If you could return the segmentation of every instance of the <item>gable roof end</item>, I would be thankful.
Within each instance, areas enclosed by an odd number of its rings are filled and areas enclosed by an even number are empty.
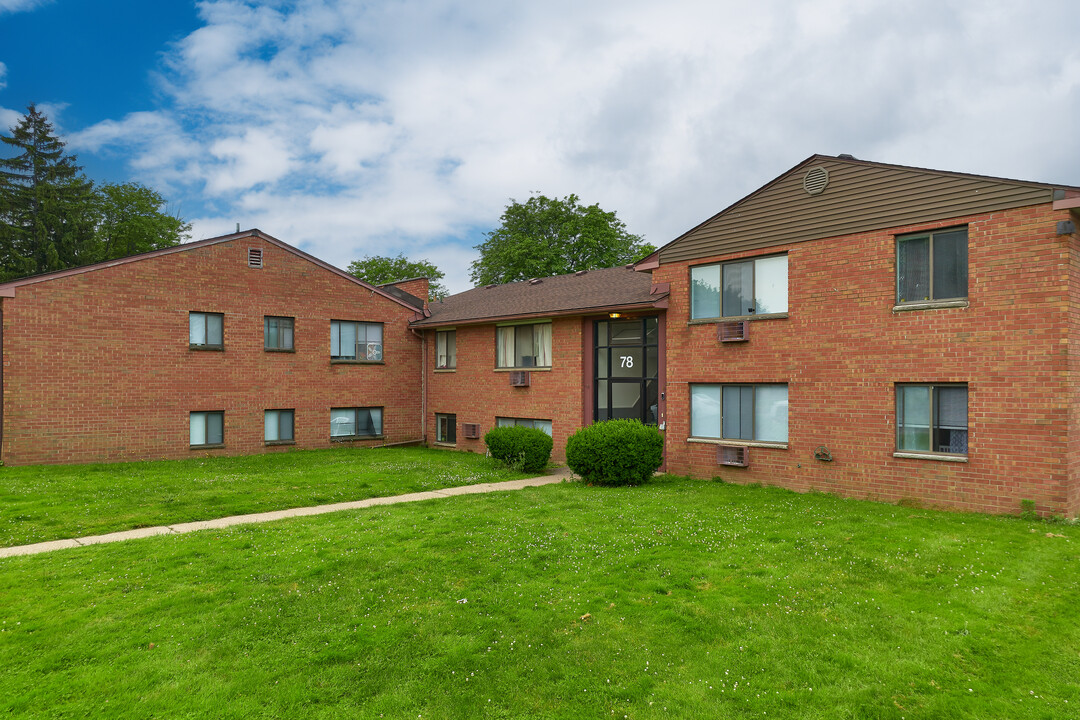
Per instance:
[[[862,161],[848,156],[813,155],[757,190],[667,244],[658,250],[658,264],[696,259],[905,225],[1051,202],[1057,185]]]

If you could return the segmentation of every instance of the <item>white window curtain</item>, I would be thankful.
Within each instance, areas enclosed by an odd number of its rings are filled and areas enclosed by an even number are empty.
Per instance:
[[[496,329],[497,335],[497,367],[504,368],[514,367],[515,356],[514,355],[514,327],[500,327]]]
[[[533,339],[534,349],[534,355],[536,358],[536,365],[539,367],[550,367],[552,363],[551,359],[552,325],[549,323],[534,325]]]
[[[788,259],[786,255],[757,259],[754,265],[755,303],[755,314],[780,313],[788,311]]]
[[[205,317],[200,313],[189,313],[189,343],[193,345],[207,345]],[[200,443],[191,443],[194,444],[202,444]]]
[[[788,387],[780,385],[760,385],[755,388],[754,440],[765,442],[788,442]]]
[[[691,385],[691,435],[695,437],[706,437],[719,438],[721,434],[722,387],[718,385]]]

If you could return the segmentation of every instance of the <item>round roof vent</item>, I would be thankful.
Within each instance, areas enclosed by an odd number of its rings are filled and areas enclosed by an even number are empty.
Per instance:
[[[808,170],[804,178],[803,185],[804,190],[810,195],[815,195],[820,194],[826,189],[829,179],[829,174],[827,169],[822,166],[816,166]]]

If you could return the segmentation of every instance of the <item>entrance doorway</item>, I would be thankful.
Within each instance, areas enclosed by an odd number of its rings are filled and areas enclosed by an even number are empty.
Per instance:
[[[594,421],[626,418],[637,419],[646,424],[654,425],[658,424],[659,352],[658,317],[653,316],[633,319],[605,319],[595,321],[595,376]]]

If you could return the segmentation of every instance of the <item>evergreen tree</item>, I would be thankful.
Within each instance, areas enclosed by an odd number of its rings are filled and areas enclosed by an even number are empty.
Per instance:
[[[52,124],[31,104],[27,113],[12,131],[11,137],[0,136],[3,145],[16,151],[15,157],[0,157],[0,280],[51,271],[93,262],[97,259],[94,244],[94,203],[92,183],[83,176],[74,156],[63,153],[65,144],[53,134]]]

